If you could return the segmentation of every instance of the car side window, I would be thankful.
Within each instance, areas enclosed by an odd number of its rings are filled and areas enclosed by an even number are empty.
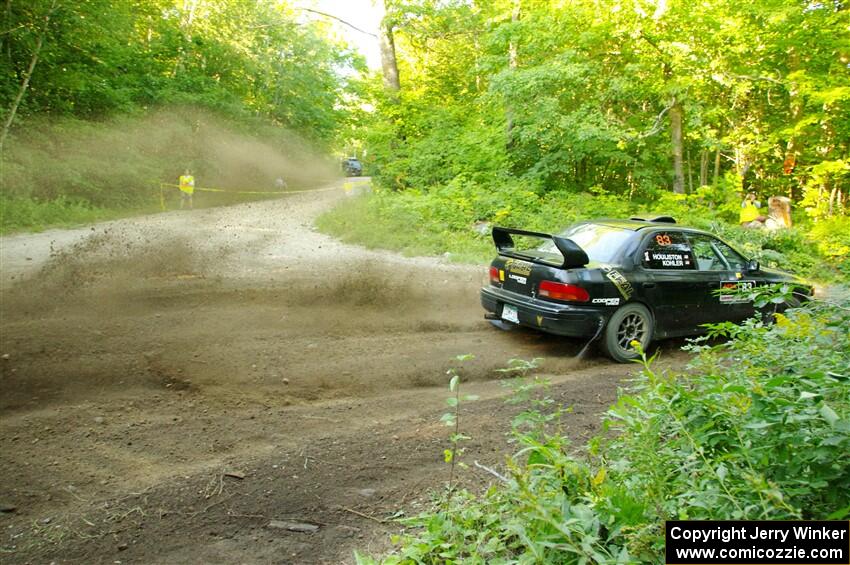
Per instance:
[[[698,269],[702,271],[724,271],[729,269],[724,259],[715,247],[719,241],[712,237],[700,234],[689,234],[689,238]]]
[[[682,232],[672,231],[660,231],[651,234],[642,254],[642,265],[646,268],[651,269],[674,270],[695,270],[695,263],[690,245]]]
[[[720,240],[714,240],[715,247],[725,259],[731,270],[740,271],[738,272],[745,270],[747,262],[745,258],[728,245]]]

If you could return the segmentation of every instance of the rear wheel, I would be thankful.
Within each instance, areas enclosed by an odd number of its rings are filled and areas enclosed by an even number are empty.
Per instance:
[[[647,308],[639,304],[627,304],[616,311],[606,325],[601,343],[601,347],[604,353],[616,361],[623,363],[640,357],[631,344],[633,340],[638,342],[645,352],[653,336],[654,326],[651,314]]]
[[[770,304],[757,311],[757,317],[760,317],[761,321],[766,324],[771,324],[775,322],[777,313],[783,313],[790,308],[790,309],[799,308],[801,305],[801,300],[796,296],[790,296],[786,301],[780,304]]]

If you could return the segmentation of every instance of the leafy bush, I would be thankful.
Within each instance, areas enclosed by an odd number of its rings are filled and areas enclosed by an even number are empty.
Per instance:
[[[407,521],[413,530],[402,537],[398,551],[384,559],[384,563],[503,562],[604,563],[657,563],[663,560],[663,520],[673,519],[843,519],[850,514],[850,386],[850,311],[839,305],[815,304],[777,316],[777,323],[769,327],[753,320],[742,326],[716,327],[716,331],[734,333],[733,340],[716,346],[694,345],[697,354],[686,374],[657,374],[644,356],[644,369],[609,412],[606,422],[607,433],[591,441],[583,455],[574,455],[566,439],[558,434],[515,426],[514,433],[522,448],[507,461],[508,477],[482,494],[456,493],[440,510]]]
[[[811,236],[817,243],[817,247],[820,254],[832,260],[845,277],[850,278],[850,221],[845,217],[834,217],[817,222],[811,230]]]

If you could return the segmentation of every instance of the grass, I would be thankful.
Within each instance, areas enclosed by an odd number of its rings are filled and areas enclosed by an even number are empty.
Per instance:
[[[489,260],[493,253],[493,245],[488,235],[482,236],[472,230],[468,233],[460,233],[445,229],[441,230],[423,229],[421,222],[414,214],[397,210],[388,215],[373,196],[361,196],[348,199],[320,216],[316,223],[319,230],[345,242],[364,246],[370,249],[385,249],[398,252],[408,256],[429,256],[449,254],[449,259],[455,262],[475,264]]]
[[[61,198],[51,201],[40,201],[23,198],[14,198],[0,197],[0,234],[7,235],[19,232],[38,232],[49,228],[64,227],[70,227],[153,212],[157,209],[152,204],[149,208],[119,209],[111,209],[92,206],[85,202]]]

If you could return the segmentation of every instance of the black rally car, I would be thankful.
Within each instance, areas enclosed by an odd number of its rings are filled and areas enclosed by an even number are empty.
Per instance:
[[[811,296],[812,289],[795,276],[779,271],[760,268],[757,261],[748,260],[730,246],[710,233],[677,225],[669,215],[649,219],[633,218],[628,220],[608,219],[579,222],[557,235],[494,227],[492,233],[499,255],[490,265],[489,284],[480,290],[481,302],[488,318],[538,329],[553,334],[583,338],[599,337],[602,350],[614,360],[625,362],[638,356],[630,343],[636,339],[645,350],[653,339],[699,334],[701,324],[729,321],[738,322],[756,314],[752,301],[742,299],[736,289],[746,290],[756,285],[783,282],[792,283],[802,296]],[[545,240],[541,245],[526,250],[515,245],[513,235]]]

